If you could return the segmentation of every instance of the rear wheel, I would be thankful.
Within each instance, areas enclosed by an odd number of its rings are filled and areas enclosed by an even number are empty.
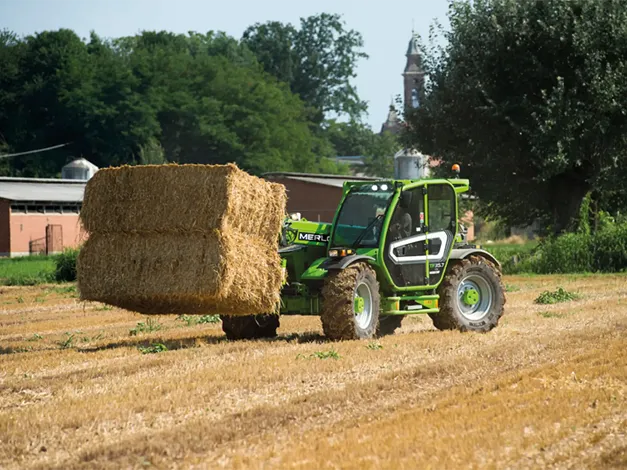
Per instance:
[[[260,315],[238,316],[231,316],[221,315],[222,325],[223,330],[229,340],[242,340],[249,339],[272,338],[277,336],[277,330],[280,326],[279,315]]]
[[[373,338],[376,334],[379,317],[380,300],[379,285],[374,270],[365,263],[357,263],[339,271],[331,273],[326,279],[322,291],[322,304],[321,319],[324,333],[329,339],[336,340],[367,339]]]
[[[485,258],[477,256],[470,256],[469,258],[457,262],[451,266],[438,290],[440,297],[440,311],[429,315],[432,319],[435,327],[441,330],[452,330],[486,332],[496,327],[504,312],[505,296],[500,272],[494,264]]]

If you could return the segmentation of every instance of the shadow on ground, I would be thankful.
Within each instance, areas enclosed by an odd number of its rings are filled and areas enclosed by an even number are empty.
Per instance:
[[[281,334],[274,338],[266,338],[250,340],[228,340],[223,334],[217,335],[209,335],[205,333],[200,335],[182,338],[169,338],[162,336],[153,336],[148,338],[132,337],[114,342],[95,345],[73,346],[65,348],[59,347],[35,348],[31,349],[22,347],[0,347],[0,355],[15,354],[22,354],[66,349],[84,353],[93,353],[101,351],[122,348],[136,348],[141,349],[153,347],[157,345],[163,345],[167,351],[194,348],[209,345],[214,345],[227,343],[234,344],[244,344],[252,342],[279,343],[295,343],[299,344],[318,343],[334,343],[321,333],[309,331],[309,332]],[[428,333],[432,330],[425,330],[420,333]]]

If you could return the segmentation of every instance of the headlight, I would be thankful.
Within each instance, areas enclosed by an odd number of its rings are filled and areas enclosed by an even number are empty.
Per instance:
[[[339,257],[343,257],[351,255],[355,253],[353,249],[330,249],[328,253],[328,257],[334,258]]]

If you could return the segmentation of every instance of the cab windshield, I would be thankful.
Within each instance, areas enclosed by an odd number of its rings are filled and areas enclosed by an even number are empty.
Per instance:
[[[334,247],[353,247],[358,240],[358,247],[374,247],[378,246],[384,216],[394,193],[392,186],[388,184],[369,184],[352,190],[345,199],[338,216],[331,244]]]

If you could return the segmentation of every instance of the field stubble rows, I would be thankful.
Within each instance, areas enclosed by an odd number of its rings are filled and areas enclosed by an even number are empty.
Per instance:
[[[173,316],[154,317],[153,331],[129,332],[148,318],[97,304],[77,304],[70,288],[4,288],[0,294],[0,468],[385,468],[626,468],[627,455],[627,276],[506,277],[510,290],[505,315],[499,327],[485,335],[436,332],[427,317],[408,317],[397,334],[372,342],[326,342],[317,318],[283,318],[279,338],[271,341],[226,342],[218,324],[189,325]],[[532,302],[541,291],[561,285],[584,295],[579,301],[539,306]],[[158,354],[141,354],[154,343],[162,343],[168,350]]]

